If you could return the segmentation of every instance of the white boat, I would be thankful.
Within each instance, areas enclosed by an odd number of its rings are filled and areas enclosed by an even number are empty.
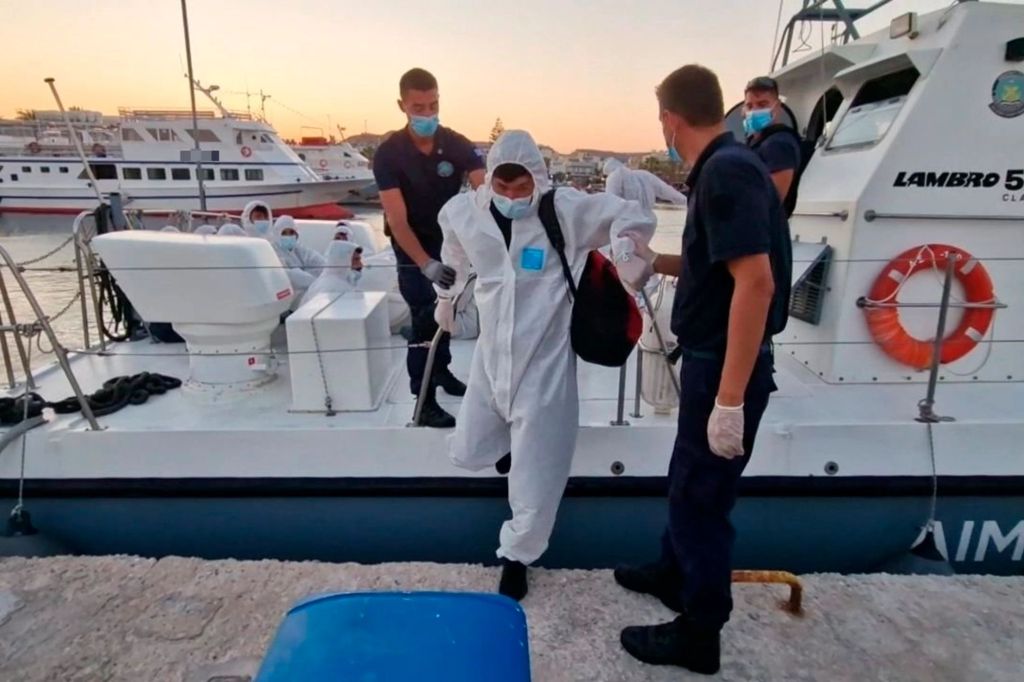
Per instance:
[[[363,202],[372,199],[376,194],[375,180],[367,158],[346,141],[338,142],[321,136],[300,137],[299,143],[291,145],[291,149],[324,180],[341,180],[362,183],[359,187],[352,189],[348,201]]]
[[[201,165],[208,211],[238,212],[249,200],[262,199],[275,211],[303,218],[344,218],[351,214],[336,204],[366,183],[356,179],[323,180],[282,141],[271,126],[244,113],[198,111],[198,129],[193,130],[191,111],[121,109],[119,117],[104,117],[96,112],[78,112],[73,127],[81,142],[96,185],[96,190],[58,112],[36,112],[34,121],[0,121],[0,213],[76,214],[95,205],[97,188],[103,197],[119,192],[126,209],[166,209],[172,211],[200,208],[198,176],[200,171],[192,155],[197,139],[203,156]]]
[[[733,519],[738,531],[738,567],[853,572],[882,568],[925,536],[956,571],[1011,574],[1024,568],[1024,400],[1024,239],[1023,105],[1018,88],[1024,6],[967,1],[931,14],[897,17],[891,28],[813,53],[776,71],[799,131],[818,143],[803,178],[791,228],[795,257],[790,326],[775,339],[778,390],[764,418]],[[37,371],[35,391],[52,400],[71,394],[73,380],[89,393],[113,377],[149,371],[179,377],[186,385],[92,421],[79,414],[56,415],[26,433],[23,453],[10,447],[0,455],[0,492],[11,505],[24,485],[24,503],[37,529],[71,552],[372,561],[399,560],[492,561],[499,524],[508,514],[504,479],[493,471],[465,472],[448,462],[445,431],[408,428],[415,407],[406,385],[404,339],[388,334],[383,292],[357,292],[309,303],[279,325],[292,294],[269,245],[255,240],[125,231],[82,240],[83,256],[96,251],[146,319],[170,321],[188,344],[118,342],[71,353],[70,362]],[[624,371],[580,364],[579,433],[572,473],[545,565],[605,567],[654,555],[666,517],[665,478],[676,429],[663,357],[645,349]],[[467,376],[473,341],[453,342],[455,374]]]

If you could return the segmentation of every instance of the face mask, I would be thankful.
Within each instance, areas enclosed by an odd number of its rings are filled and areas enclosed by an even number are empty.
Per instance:
[[[437,129],[439,124],[439,119],[438,115],[428,116],[429,117],[419,116],[410,116],[410,127],[415,134],[421,137],[428,137],[433,136]]]
[[[761,132],[771,124],[773,118],[772,109],[758,109],[750,111],[745,115],[743,124],[745,133],[751,135]]]
[[[493,197],[493,202],[498,211],[507,218],[514,220],[526,217],[530,212],[532,205],[532,197],[525,197],[516,199],[512,199],[499,194],[495,193]]]
[[[270,220],[252,220],[253,227],[256,232],[260,234],[265,234],[268,232],[270,225]]]
[[[285,251],[289,252],[293,251],[297,244],[298,236],[290,235],[280,236],[279,244]]]
[[[671,162],[677,164],[681,163],[682,159],[677,151],[674,146],[675,138],[675,133],[673,133],[671,140],[668,144],[668,157]]]

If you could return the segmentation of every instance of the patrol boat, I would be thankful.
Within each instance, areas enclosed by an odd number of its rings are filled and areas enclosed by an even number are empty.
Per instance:
[[[775,339],[778,389],[763,420],[733,520],[738,530],[736,566],[804,571],[868,571],[883,567],[923,539],[957,571],[1018,574],[1024,565],[1024,353],[1024,239],[1024,170],[1019,152],[1024,141],[1024,6],[967,2],[928,15],[905,14],[877,34],[858,36],[853,10],[809,2],[787,25],[775,75],[786,98],[793,125],[813,147],[791,223],[795,261],[790,326]],[[508,515],[505,480],[494,471],[468,473],[446,459],[446,432],[409,427],[416,406],[406,387],[404,340],[388,333],[383,292],[357,291],[304,304],[279,326],[294,297],[270,247],[262,241],[128,230],[98,235],[85,216],[77,222],[83,315],[96,315],[91,287],[101,259],[145,319],[169,321],[187,343],[107,342],[66,354],[57,346],[58,362],[34,373],[35,391],[49,400],[94,392],[113,377],[152,372],[184,379],[184,385],[104,416],[59,413],[5,431],[0,470],[5,503],[31,512],[32,527],[66,552],[373,561],[493,562],[499,524]],[[623,370],[581,365],[579,439],[570,481],[544,565],[596,567],[653,556],[666,517],[665,476],[675,433],[672,375],[665,363],[672,284],[664,281],[654,293],[643,346]],[[803,21],[840,21],[838,42],[792,63],[787,44]],[[474,341],[452,342],[455,373],[466,377]],[[38,344],[19,335],[7,342],[12,365]],[[27,537],[0,539],[0,551],[23,551]],[[17,320],[20,333],[48,333],[48,324]],[[20,271],[2,272],[9,288],[21,282]]]

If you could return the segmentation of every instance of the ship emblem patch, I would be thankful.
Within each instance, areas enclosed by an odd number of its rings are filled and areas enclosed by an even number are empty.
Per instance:
[[[1024,73],[1015,70],[1002,73],[995,81],[992,88],[992,103],[988,106],[996,115],[1006,118],[1012,118],[1024,114]]]
[[[454,172],[454,167],[452,163],[446,160],[440,162],[437,166],[437,174],[441,177],[447,178],[452,176]]]

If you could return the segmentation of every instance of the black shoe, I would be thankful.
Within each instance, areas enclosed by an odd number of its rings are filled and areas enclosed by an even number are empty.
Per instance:
[[[436,376],[435,383],[448,394],[452,396],[461,397],[465,395],[467,388],[465,384],[456,377],[449,371],[449,370],[445,370]]]
[[[419,421],[417,425],[435,428],[454,428],[456,425],[455,417],[450,414],[441,407],[431,395],[424,399]]]
[[[684,617],[680,616],[673,621],[653,626],[628,626],[621,632],[620,639],[622,646],[631,656],[645,663],[656,665],[676,665],[697,673],[711,675],[717,673],[720,667],[720,636],[718,631],[699,630],[688,623]]]
[[[494,465],[498,474],[502,475],[506,475],[509,473],[511,466],[511,453],[506,453]]]
[[[521,563],[502,558],[502,572],[499,584],[499,593],[520,602],[526,596],[528,591],[527,574],[527,566]]]
[[[635,592],[652,595],[657,598],[668,608],[679,613],[685,613],[685,607],[680,594],[681,584],[680,579],[673,569],[661,561],[640,566],[622,565],[615,568],[613,576],[616,582],[625,588]]]

